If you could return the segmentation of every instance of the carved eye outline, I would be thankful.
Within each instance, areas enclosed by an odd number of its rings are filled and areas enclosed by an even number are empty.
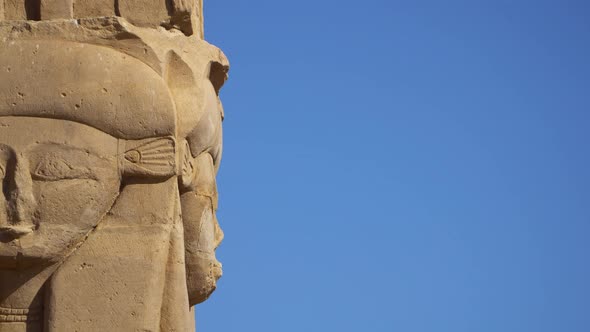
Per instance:
[[[47,181],[49,182],[69,180],[83,180],[87,179],[92,180],[97,180],[96,178],[89,169],[77,168],[70,165],[67,161],[62,158],[54,156],[46,156],[38,163],[32,175],[35,180]]]

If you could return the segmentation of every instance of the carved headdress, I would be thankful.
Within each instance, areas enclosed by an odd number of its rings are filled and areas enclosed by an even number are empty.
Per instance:
[[[134,317],[118,328],[154,330],[187,330],[193,318],[189,307],[204,300],[211,292],[220,273],[215,259],[201,249],[202,241],[193,232],[201,232],[201,209],[193,208],[197,201],[216,209],[215,181],[203,180],[203,171],[198,169],[201,162],[212,173],[216,172],[221,154],[221,114],[211,112],[211,104],[222,113],[217,93],[227,78],[229,63],[221,51],[203,40],[202,4],[200,0],[0,0],[0,117],[38,117],[77,122],[100,130],[118,139],[123,175],[135,178],[125,185],[110,212],[96,230],[62,265],[51,279],[47,297],[51,309],[45,309],[46,326],[51,330],[74,329],[73,320],[81,330],[93,330],[110,326],[95,321],[96,312],[107,306],[112,312],[127,311]],[[124,300],[125,288],[145,292],[131,306]],[[144,214],[130,213],[129,207],[139,204],[145,209]],[[215,247],[222,236],[215,219]],[[153,242],[170,244],[164,252],[154,246]],[[205,277],[201,271],[203,264],[211,264]],[[107,285],[98,277],[118,280]],[[79,272],[80,263],[94,268]],[[144,255],[143,259],[133,259],[134,252]],[[153,186],[153,190],[145,190],[146,183]],[[87,294],[74,301],[81,291]],[[116,264],[126,265],[116,272]],[[87,287],[95,281],[96,288]],[[204,277],[209,284],[203,285]]]
[[[200,122],[211,122],[204,110],[207,101],[202,92],[205,85],[212,84],[217,94],[225,81],[229,64],[223,52],[194,35],[186,36],[172,30],[144,28],[137,27],[119,17],[31,22],[27,21],[0,21],[0,56],[3,60],[3,78],[0,82],[0,116],[30,116],[62,119],[84,123],[119,138],[130,140],[170,136],[180,139],[186,139],[194,157],[203,151],[217,133],[212,133],[206,139],[203,130],[197,129]],[[77,57],[77,62],[62,62],[63,57]],[[25,67],[20,63],[23,58],[32,59],[31,64]],[[35,93],[23,92],[24,88]]]

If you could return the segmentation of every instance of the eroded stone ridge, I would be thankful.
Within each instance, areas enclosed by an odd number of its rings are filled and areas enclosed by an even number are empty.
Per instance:
[[[202,39],[201,2],[193,0],[85,0],[0,0],[0,199],[0,331],[192,331],[195,327],[193,306],[207,299],[214,290],[222,271],[214,252],[224,237],[216,217],[218,198],[215,179],[221,159],[223,110],[218,93],[227,78],[229,63],[222,52]]]
[[[169,28],[177,28],[187,35],[196,35],[203,39],[202,0],[1,0],[0,5],[0,19],[9,20],[46,20],[100,17],[112,17],[117,16],[122,17],[136,26],[149,27],[163,26]]]

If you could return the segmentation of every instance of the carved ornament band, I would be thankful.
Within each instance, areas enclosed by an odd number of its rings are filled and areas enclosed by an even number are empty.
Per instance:
[[[0,323],[15,322],[25,322],[36,321],[40,320],[41,316],[41,308],[27,309],[8,308],[4,308],[0,307]]]

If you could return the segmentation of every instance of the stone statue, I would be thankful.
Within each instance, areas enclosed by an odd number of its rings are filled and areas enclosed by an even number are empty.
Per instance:
[[[219,92],[227,77],[228,61],[221,51],[203,40],[202,4],[197,0],[0,0],[0,240],[0,331],[193,331],[195,327],[193,305],[208,299],[221,275],[221,264],[216,260],[215,250],[224,236],[215,217],[217,206],[216,176],[222,153],[222,109]]]

